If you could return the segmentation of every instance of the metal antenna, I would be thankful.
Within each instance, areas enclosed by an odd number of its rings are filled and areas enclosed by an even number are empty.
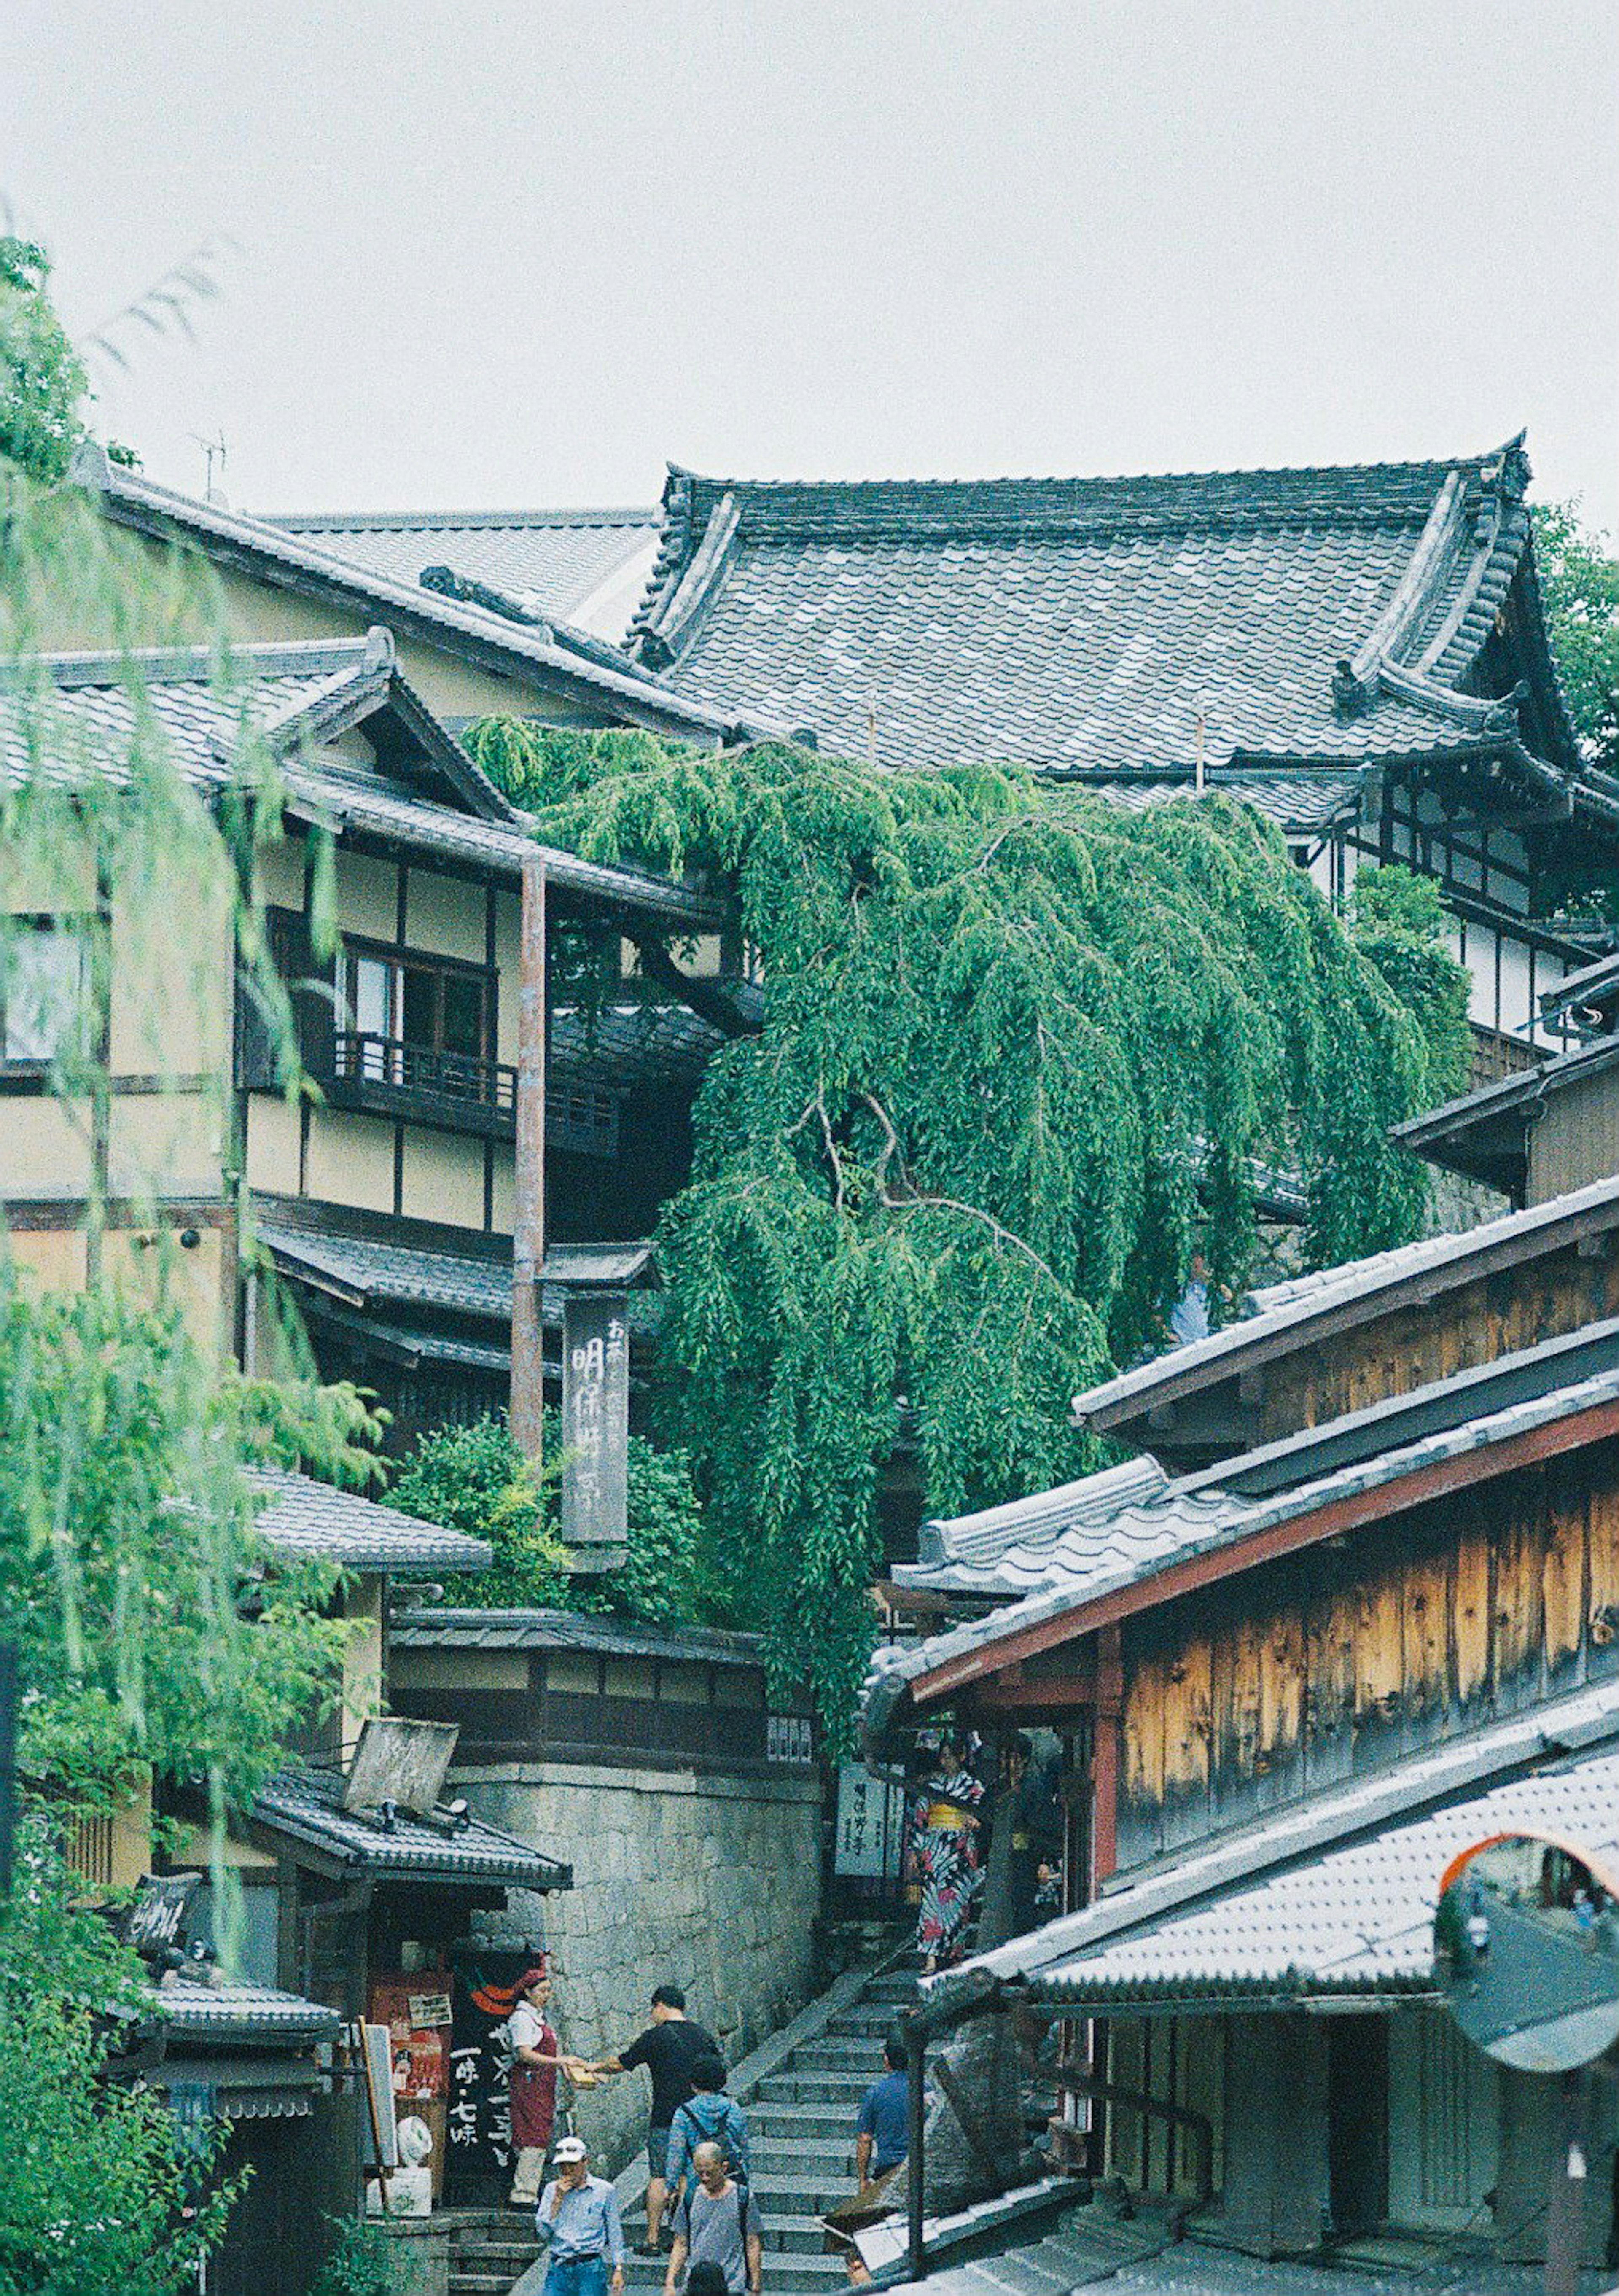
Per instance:
[[[195,433],[188,434],[203,450],[206,462],[205,500],[215,500],[214,467],[216,455],[218,461],[222,492],[228,452],[227,442],[222,426],[216,439]]]

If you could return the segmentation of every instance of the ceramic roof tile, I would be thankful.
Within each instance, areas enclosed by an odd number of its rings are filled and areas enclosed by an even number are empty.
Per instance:
[[[512,1281],[510,1238],[498,1239],[493,1250],[434,1248],[307,1226],[264,1205],[257,1210],[255,1234],[283,1273],[294,1279],[328,1286],[356,1308],[383,1306],[434,1309],[510,1327]],[[633,1333],[654,1329],[660,1311],[655,1294],[632,1291],[628,1313]],[[561,1284],[542,1284],[542,1316],[548,1327],[561,1325],[564,1295]]]
[[[1231,1376],[1239,1359],[1286,1332],[1305,1334],[1313,1320],[1348,1306],[1364,1306],[1370,1313],[1397,1288],[1423,1279],[1437,1289],[1470,1282],[1490,1270],[1498,1260],[1561,1248],[1570,1232],[1590,1219],[1605,1225],[1619,1218],[1619,1176],[1457,1233],[1448,1233],[1262,1288],[1248,1296],[1247,1313],[1208,1337],[1175,1348],[1075,1398],[1075,1416],[1101,1424],[1140,1414],[1157,1391],[1196,1374],[1199,1379]]]
[[[609,1655],[657,1658],[756,1669],[763,1665],[762,1644],[755,1636],[715,1629],[665,1628],[626,1620],[542,1609],[478,1609],[434,1605],[394,1614],[390,1636],[395,1647],[582,1650]]]
[[[159,2020],[183,2038],[321,2039],[336,2038],[342,2021],[337,2011],[273,1988],[236,1982],[211,1985],[179,1972],[151,1992]]]
[[[1112,1891],[1094,1905],[964,1966],[1027,1979],[1037,1998],[1110,2001],[1432,1990],[1432,1927],[1440,1874],[1459,1852],[1494,1833],[1523,1831],[1559,1835],[1598,1853],[1619,1851],[1619,1684],[1610,1683],[1402,1765],[1396,1771],[1267,1819],[1262,1833],[1235,1836],[1182,1857],[1173,1875],[1153,1875]]]
[[[914,1683],[964,1659],[981,1660],[1028,1628],[1070,1617],[1078,1633],[1086,1607],[1147,1582],[1195,1556],[1229,1550],[1332,1504],[1377,1491],[1445,1462],[1464,1460],[1562,1421],[1619,1403],[1619,1325],[1611,1322],[1593,1347],[1579,1332],[1467,1372],[1176,1482],[1131,1486],[1121,1469],[997,1511],[977,1564],[956,1560],[903,1569],[903,1582],[994,1601],[1004,1606],[918,1641],[878,1649],[862,1692],[862,1724],[869,1742],[879,1745]],[[969,1518],[953,1526],[957,1548],[972,1535]]]
[[[632,508],[421,513],[258,513],[258,521],[393,581],[414,586],[424,568],[445,563],[473,579],[516,594],[531,596],[565,618],[587,603],[594,592],[657,549],[662,518],[657,507]]]
[[[388,634],[379,629],[371,638],[326,644],[237,647],[225,667],[196,649],[151,650],[128,656],[66,653],[35,656],[0,672],[0,783],[18,787],[37,775],[61,787],[90,777],[116,788],[130,785],[132,763],[154,736],[176,770],[206,796],[228,785],[250,739],[261,738],[282,763],[285,802],[336,830],[356,828],[516,879],[536,852],[544,854],[549,881],[562,891],[713,928],[718,912],[681,886],[638,872],[608,868],[536,843],[522,816],[497,795],[441,728],[437,735],[497,819],[427,797],[411,783],[323,758],[320,744],[346,709],[356,718],[384,704],[397,684],[421,714],[423,705],[398,679]]]
[[[271,1832],[303,1842],[349,1866],[385,1879],[396,1874],[453,1881],[508,1882],[544,1890],[571,1886],[571,1870],[513,1836],[473,1819],[432,1823],[400,1810],[388,1824],[380,1813],[345,1811],[341,1806],[343,1776],[296,1764],[277,1774],[258,1792],[252,1810],[256,1821]]]
[[[1209,764],[1234,768],[1262,758],[1356,762],[1477,743],[1482,706],[1455,691],[1525,549],[1521,448],[1466,462],[1116,480],[822,485],[707,480],[672,472],[660,562],[637,624],[644,659],[666,665],[672,688],[712,708],[723,703],[786,729],[811,726],[824,747],[903,767],[1013,758],[1051,775],[1191,767],[1200,738]],[[1366,654],[1363,707],[1337,706],[1334,666]],[[1381,684],[1383,660],[1405,674],[1397,693]]]
[[[359,1494],[340,1490],[308,1476],[283,1469],[254,1469],[249,1480],[266,1501],[255,1518],[255,1529],[275,1551],[292,1557],[323,1557],[356,1570],[395,1572],[483,1569],[494,1559],[487,1543],[440,1527]]]

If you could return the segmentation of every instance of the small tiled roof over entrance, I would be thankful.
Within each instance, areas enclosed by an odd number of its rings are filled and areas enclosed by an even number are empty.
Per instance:
[[[1523,714],[1469,682],[1514,582],[1532,585],[1525,452],[1518,441],[1467,460],[1139,478],[834,484],[715,480],[673,468],[666,489],[664,547],[636,625],[638,652],[683,697],[788,730],[814,729],[822,747],[902,767],[1005,759],[1121,789],[1133,802],[1205,764],[1231,773],[1292,762],[1353,772],[1375,761],[1523,744],[1565,772],[1577,760],[1536,613],[1523,617],[1535,673]]]
[[[380,1879],[407,1878],[445,1883],[499,1883],[545,1891],[572,1887],[572,1868],[516,1838],[469,1816],[437,1811],[429,1818],[403,1811],[347,1810],[341,1806],[345,1781],[339,1772],[291,1764],[261,1788],[252,1807],[258,1826],[280,1841],[301,1846],[337,1868],[358,1871]]]
[[[484,1569],[493,1561],[493,1549],[485,1542],[425,1521],[358,1493],[341,1490],[309,1476],[288,1470],[263,1468],[251,1471],[249,1480],[266,1502],[255,1520],[255,1531],[274,1551],[291,1558],[311,1557],[332,1560],[348,1570],[394,1574]]]

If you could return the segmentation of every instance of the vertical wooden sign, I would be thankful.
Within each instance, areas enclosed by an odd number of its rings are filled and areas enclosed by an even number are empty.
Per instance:
[[[564,1305],[563,1352],[561,1532],[564,1542],[577,1551],[583,1569],[604,1569],[623,1562],[626,1544],[629,1350],[626,1294],[582,1291],[567,1294]]]

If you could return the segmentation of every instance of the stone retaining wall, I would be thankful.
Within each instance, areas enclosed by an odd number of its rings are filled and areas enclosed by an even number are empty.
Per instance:
[[[456,1773],[455,1784],[478,1816],[573,1865],[574,1890],[544,1898],[513,1890],[507,1913],[480,1916],[482,1933],[492,1939],[544,1934],[556,1958],[558,1983],[552,2008],[566,2047],[593,2058],[616,2051],[642,2030],[653,1985],[669,1980],[685,1988],[689,2013],[717,2035],[732,2064],[797,2011],[813,1988],[812,1931],[819,1908],[822,1850],[821,1788],[817,1774],[784,1767],[777,1775],[738,1776],[613,1766],[502,1765]],[[637,2070],[576,2100],[576,2123],[608,2173],[615,2173],[645,2139],[647,2076]]]

